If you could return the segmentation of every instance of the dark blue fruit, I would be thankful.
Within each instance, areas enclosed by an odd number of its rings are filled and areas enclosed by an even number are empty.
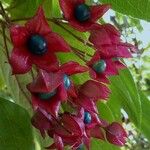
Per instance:
[[[84,115],[84,123],[87,124],[91,123],[92,120],[91,115],[89,112],[85,112]]]
[[[41,55],[45,54],[47,50],[47,45],[46,41],[42,36],[38,35],[32,35],[28,40],[27,45],[29,50],[32,54]]]
[[[106,69],[106,64],[105,60],[101,60],[97,62],[93,65],[93,69],[98,73],[103,73]]]
[[[88,6],[85,4],[81,4],[77,6],[76,5],[75,12],[75,18],[80,22],[84,22],[90,19],[90,15],[91,15],[89,6]]]
[[[66,75],[64,75],[64,85],[66,89],[69,89],[70,85],[71,87],[71,82],[68,76]]]
[[[52,91],[54,92],[46,93],[40,93],[39,92],[38,97],[43,100],[48,100],[56,94],[56,90]]]

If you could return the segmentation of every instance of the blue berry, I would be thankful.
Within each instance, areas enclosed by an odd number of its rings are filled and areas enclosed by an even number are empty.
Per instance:
[[[105,60],[101,60],[97,62],[93,65],[93,69],[98,73],[103,73],[106,69],[106,65],[107,67]]]
[[[90,14],[91,16],[90,9],[86,4],[81,4],[77,6],[76,5],[75,12],[75,18],[80,22],[84,22],[90,19]]]
[[[30,52],[37,55],[42,55],[46,53],[47,49],[47,44],[45,39],[41,36],[37,34],[33,35],[28,39],[27,45]]]
[[[71,82],[68,76],[66,75],[64,75],[64,85],[66,89],[69,89],[70,85],[71,87]]]
[[[54,92],[46,93],[40,93],[39,92],[38,97],[43,100],[48,100],[56,94],[56,90],[52,91]]]
[[[91,114],[89,112],[85,112],[84,115],[84,123],[86,124],[90,124],[92,120]]]

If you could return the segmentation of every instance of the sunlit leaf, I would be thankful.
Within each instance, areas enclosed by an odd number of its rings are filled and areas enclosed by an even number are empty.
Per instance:
[[[2,98],[0,98],[0,150],[15,150],[19,149],[24,150],[34,150],[34,145],[31,125],[30,121],[30,117],[26,110],[15,104],[9,101]]]
[[[150,21],[150,12],[149,14],[150,6],[150,1],[148,0],[143,0],[145,1],[139,0],[124,0],[126,1],[121,0],[115,1],[117,0],[99,0],[100,2],[107,3],[111,4],[113,9],[119,12],[127,15],[130,16],[141,19],[145,20]]]

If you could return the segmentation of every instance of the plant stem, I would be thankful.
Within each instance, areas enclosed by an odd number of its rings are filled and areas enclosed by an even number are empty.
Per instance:
[[[74,50],[72,51],[81,59],[86,63],[87,62],[85,58],[76,51]]]
[[[82,54],[81,51],[77,51],[79,50],[73,47],[71,47],[73,52],[81,59],[86,63],[87,61],[85,58],[85,53],[83,52]]]
[[[79,49],[72,47],[71,48],[76,50],[77,51],[81,53],[85,56],[88,55],[86,56],[93,57],[93,55],[92,55],[82,51]]]
[[[8,61],[9,63],[9,51],[7,45],[7,41],[6,43],[7,40],[5,32],[5,27],[3,23],[2,26],[2,32],[4,44],[4,46],[6,53]]]
[[[0,3],[1,12],[0,12],[3,17],[4,17],[5,21],[6,24],[8,28],[10,27],[12,23],[11,22],[8,16],[5,12],[5,10],[3,6],[1,0]]]

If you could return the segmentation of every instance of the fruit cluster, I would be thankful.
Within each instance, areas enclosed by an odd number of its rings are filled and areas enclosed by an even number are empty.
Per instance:
[[[60,36],[52,31],[48,24],[47,20],[44,15],[44,11],[40,5],[35,16],[28,20],[25,26],[13,25],[10,28],[10,34],[13,45],[13,48],[10,59],[13,74],[24,74],[30,71],[34,67],[37,71],[37,75],[34,79],[33,82],[28,84],[27,87],[31,94],[31,101],[35,113],[32,119],[32,123],[40,132],[44,138],[47,134],[54,139],[54,143],[46,149],[54,149],[63,150],[65,146],[70,146],[71,149],[76,150],[81,150],[84,144],[87,149],[90,149],[90,144],[91,138],[95,138],[106,141],[119,146],[125,145],[127,134],[120,123],[114,122],[110,123],[100,118],[96,105],[97,101],[106,100],[108,99],[111,92],[108,86],[110,82],[108,78],[110,76],[119,74],[119,70],[127,67],[121,62],[121,58],[128,58],[132,57],[130,52],[135,50],[135,47],[130,44],[121,42],[119,31],[112,24],[98,24],[97,20],[102,17],[105,12],[110,8],[110,5],[98,5],[88,6],[85,2],[85,0],[59,0],[61,9],[64,17],[61,23],[67,23],[75,29],[81,32],[89,32],[90,34],[88,41],[96,52],[89,60],[84,60],[86,65],[82,66],[77,62],[71,61],[61,64],[56,55],[57,52],[75,52],[69,44]],[[81,85],[75,85],[70,76],[89,71],[90,79]],[[66,111],[62,110],[64,104],[73,109]],[[80,51],[76,50],[77,55],[81,53]]]

